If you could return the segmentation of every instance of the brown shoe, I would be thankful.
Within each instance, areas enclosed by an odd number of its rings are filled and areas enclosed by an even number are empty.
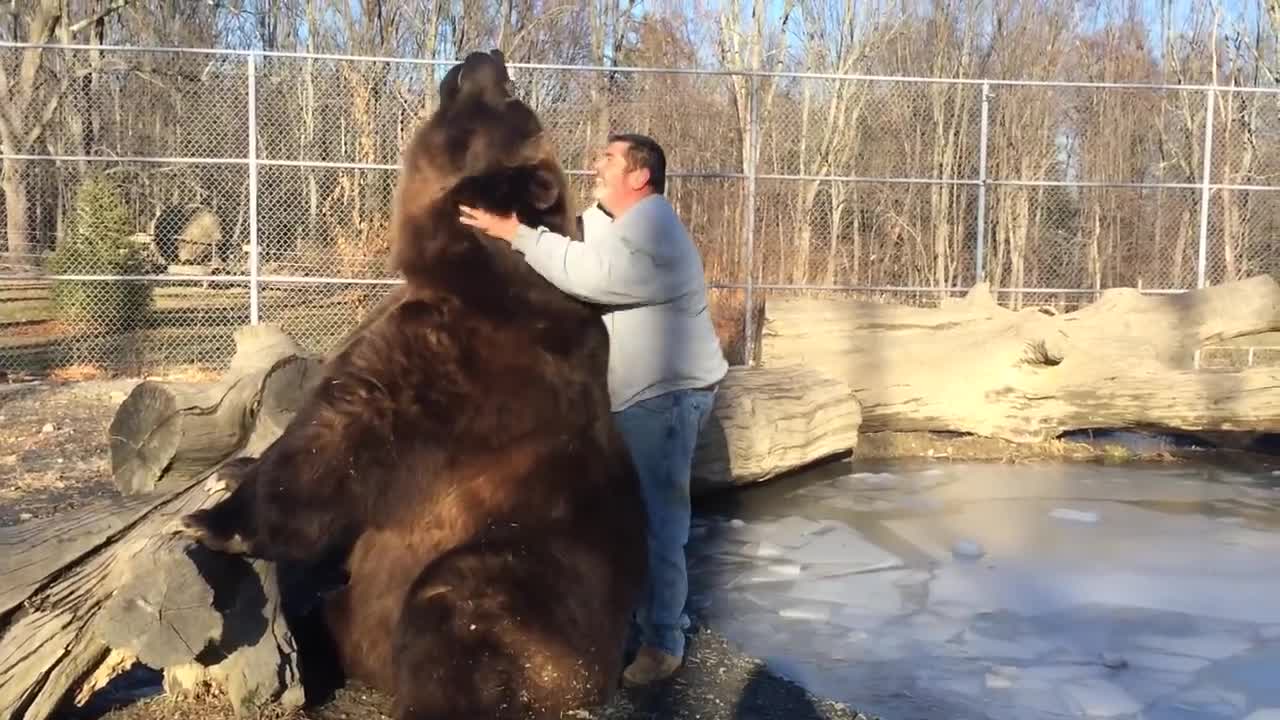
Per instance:
[[[682,664],[682,658],[667,653],[652,647],[646,646],[639,650],[634,661],[623,671],[623,683],[630,688],[649,684],[670,677]]]

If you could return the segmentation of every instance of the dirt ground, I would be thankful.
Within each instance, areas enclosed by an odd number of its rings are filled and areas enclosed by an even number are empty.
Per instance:
[[[15,384],[0,383],[0,529],[75,509],[86,501],[116,493],[110,481],[108,428],[116,408],[139,379],[81,379],[70,377],[68,382],[53,380]],[[763,720],[863,720],[868,717],[844,705],[816,698],[767,669],[759,660],[747,656],[709,628],[700,626],[690,639],[686,664],[672,681],[646,691],[624,691],[609,707],[573,715],[581,720],[735,720],[749,718]],[[229,706],[218,698],[178,700],[164,696],[143,697],[156,682],[144,676],[142,684],[111,693],[102,693],[89,707],[71,715],[78,720],[233,720]],[[296,720],[380,720],[387,717],[388,702],[386,697],[358,687],[347,687],[322,706],[294,713]]]
[[[53,381],[0,385],[0,527],[49,516],[72,509],[88,501],[115,493],[110,477],[107,431],[116,407],[139,381],[132,379],[61,383]]]
[[[769,671],[759,660],[747,656],[705,626],[689,638],[687,662],[670,681],[643,690],[622,689],[612,703],[604,708],[570,711],[563,720],[874,720],[841,703],[816,698],[796,685]],[[116,709],[93,707],[69,720],[236,720],[228,704],[218,697],[195,700],[182,700],[156,695]],[[263,719],[318,720],[389,720],[390,700],[386,696],[359,686],[344,688],[321,706],[288,713],[274,712]]]

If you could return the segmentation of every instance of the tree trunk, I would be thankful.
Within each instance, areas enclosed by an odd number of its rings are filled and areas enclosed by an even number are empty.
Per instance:
[[[115,483],[123,494],[145,494],[179,487],[243,450],[255,455],[282,432],[318,375],[318,360],[297,357],[290,340],[272,329],[264,335],[276,345],[269,364],[233,364],[226,378],[209,385],[188,386],[143,382],[120,405],[112,424],[112,464]],[[766,480],[829,456],[851,451],[857,444],[860,411],[848,385],[805,367],[733,368],[720,386],[714,410],[699,440],[693,468],[695,493]],[[256,347],[256,336],[240,329],[243,347]],[[251,422],[243,422],[247,409],[256,409]]]
[[[0,182],[5,198],[7,251],[14,264],[24,265],[30,263],[30,238],[28,234],[28,206],[24,174],[24,161],[7,158],[3,160],[3,172],[0,176]]]
[[[1178,295],[1145,297],[1130,289],[1108,289],[1094,304],[1058,317],[1031,307],[1017,313],[996,305],[983,284],[960,301],[945,301],[940,308],[919,308],[846,300],[783,298],[770,301],[761,344],[762,365],[802,365],[848,383],[862,406],[862,433],[888,430],[960,432],[1020,442],[1046,440],[1073,429],[1133,427],[1190,431],[1225,430],[1280,431],[1280,368],[1258,368],[1221,374],[1192,371],[1193,352],[1207,343],[1280,329],[1280,284],[1266,275]]]

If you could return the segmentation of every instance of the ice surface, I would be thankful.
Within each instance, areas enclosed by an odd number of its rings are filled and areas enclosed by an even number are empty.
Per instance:
[[[1253,645],[1252,638],[1239,634],[1222,632],[1210,634],[1177,636],[1163,635],[1142,635],[1133,640],[1138,646],[1163,651],[1167,653],[1194,657],[1198,658],[1221,659],[1240,654]]]
[[[1056,647],[1052,642],[1032,636],[1025,636],[1012,639],[1003,639],[986,636],[969,629],[950,639],[948,644],[960,649],[962,655],[978,659],[1003,662],[1015,660],[1026,661],[1046,655]]]
[[[855,575],[845,577],[811,580],[795,583],[786,594],[791,598],[836,603],[859,611],[895,614],[903,611],[902,590],[892,584],[890,574],[901,571],[887,571],[883,573]]]
[[[1018,668],[1010,666],[996,666],[986,673],[985,682],[987,688],[994,689],[1006,689],[1011,688],[1016,684],[1018,672]]]
[[[1166,706],[1193,709],[1202,717],[1217,718],[1221,717],[1238,718],[1244,716],[1247,711],[1248,697],[1243,693],[1234,691],[1211,684],[1205,684],[1197,687],[1179,692],[1174,692],[1154,703],[1157,708]],[[1275,719],[1280,720],[1280,715]]]
[[[692,584],[713,628],[811,689],[886,718],[911,717],[1034,720],[1069,717],[1114,717],[1126,720],[1238,719],[1255,708],[1280,708],[1280,606],[1270,601],[1280,593],[1280,493],[1253,478],[1234,473],[1205,481],[1205,471],[1192,467],[939,464],[933,468],[856,473],[778,493],[769,508],[738,507],[735,518],[707,518],[689,549]]]
[[[1121,672],[1111,672],[1105,676],[1117,685],[1124,688],[1132,697],[1146,707],[1173,696],[1180,691],[1194,684],[1193,676],[1180,673],[1157,671],[1146,671],[1138,669],[1131,669]]]
[[[962,538],[953,542],[951,548],[952,553],[957,559],[974,560],[982,557],[986,553],[981,544],[975,541]]]
[[[1136,650],[1125,654],[1125,659],[1131,667],[1140,669],[1159,670],[1186,673],[1193,673],[1207,666],[1209,661],[1200,658]]]
[[[1095,512],[1082,511],[1069,508],[1056,508],[1049,513],[1050,516],[1058,519],[1089,523],[1097,522],[1099,515]]]
[[[789,559],[806,564],[837,564],[855,568],[884,568],[901,566],[901,560],[894,555],[871,543],[859,535],[845,529],[837,529],[820,535],[812,536],[810,541],[786,554]]]
[[[1111,717],[1136,713],[1143,707],[1124,689],[1107,680],[1099,678],[1088,678],[1069,681],[1062,686],[1061,691],[1071,707],[1086,717]]]
[[[802,602],[794,604],[786,605],[779,610],[779,615],[785,618],[799,619],[827,623],[831,618],[834,610],[842,606],[832,603],[808,602]]]

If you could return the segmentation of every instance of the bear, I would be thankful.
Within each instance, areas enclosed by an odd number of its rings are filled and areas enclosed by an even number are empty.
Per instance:
[[[313,563],[334,553],[343,559],[346,582],[323,598],[323,618],[344,674],[389,694],[397,720],[557,718],[569,710],[608,704],[619,682],[630,620],[647,574],[644,506],[635,467],[611,416],[606,380],[609,343],[601,309],[563,293],[537,274],[510,245],[458,222],[460,204],[516,214],[526,223],[573,237],[575,218],[567,180],[537,115],[516,96],[501,52],[471,52],[440,80],[440,104],[404,148],[391,225],[391,261],[405,281],[325,362],[321,378],[279,437],[256,458],[238,459],[218,471],[228,495],[182,519],[179,531],[211,549],[287,563]]]

